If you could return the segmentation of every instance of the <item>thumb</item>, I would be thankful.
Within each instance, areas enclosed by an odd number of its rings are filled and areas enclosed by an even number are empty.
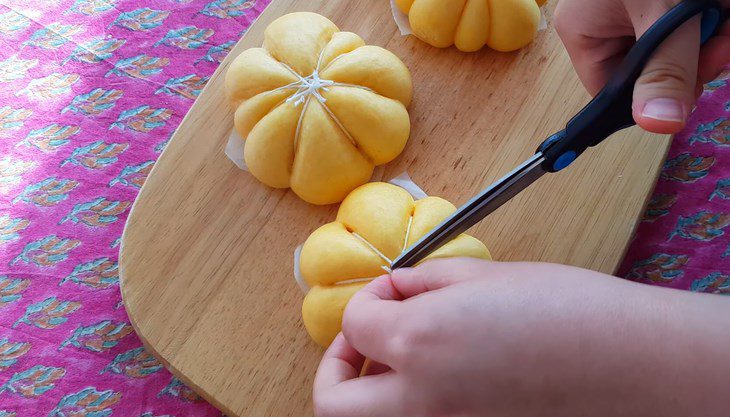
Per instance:
[[[635,86],[633,100],[633,116],[638,125],[645,130],[656,133],[665,134],[677,133],[683,129],[690,111],[694,103],[700,45],[700,18],[695,18],[683,25],[659,47],[643,71]]]

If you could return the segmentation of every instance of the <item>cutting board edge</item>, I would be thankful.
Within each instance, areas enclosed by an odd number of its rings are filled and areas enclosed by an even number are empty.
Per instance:
[[[123,304],[131,325],[146,350],[154,356],[170,373],[196,392],[199,396],[226,415],[235,416],[240,415],[219,401],[178,369],[160,353],[149,339],[136,319],[133,304],[128,305],[127,300],[134,299],[127,294],[125,282],[125,263],[126,259],[125,242],[129,232],[130,224],[134,224],[135,208],[142,195],[146,192],[145,184],[143,184],[131,207],[121,236],[118,262],[120,291]],[[251,24],[248,30],[237,40],[235,45],[212,74],[210,79],[223,76],[231,61],[240,54],[237,50],[239,46],[253,29],[263,21],[268,14],[275,13],[273,7],[267,7]],[[157,168],[157,161],[164,157],[170,144],[179,139],[181,129],[185,126],[199,103],[197,99],[188,110],[153,166],[147,177],[152,176]],[[201,97],[211,85],[210,81],[200,93]]]
[[[195,391],[199,396],[226,415],[235,416],[239,414],[228,408],[186,376],[168,361],[167,361],[163,355],[158,352],[142,331],[128,306],[125,304],[125,308],[131,325],[147,352],[151,354],[175,377],[181,381],[188,387]],[[124,289],[121,278],[123,269],[120,261],[119,269],[120,277],[120,290],[122,294],[122,298],[124,301]]]
[[[642,222],[642,214],[645,213],[649,203],[650,202],[655,188],[662,171],[663,165],[666,160],[671,149],[671,145],[674,139],[675,135],[664,135],[670,138],[667,145],[664,146],[664,151],[660,162],[656,167],[651,178],[651,182],[655,185],[645,196],[640,210],[633,223],[630,234],[631,238],[626,240],[617,263],[610,274],[616,276],[629,250],[638,229],[638,228]]]
[[[156,358],[171,374],[197,393],[203,399],[225,414],[233,416],[238,415],[193,381],[186,376],[161,354],[147,336],[145,332],[136,319],[135,308],[134,304],[128,304],[128,300],[135,299],[128,295],[124,277],[125,273],[126,254],[125,247],[125,237],[129,234],[130,221],[135,215],[135,209],[138,199],[135,199],[130,211],[122,233],[120,245],[118,266],[119,278],[119,286],[124,309],[127,314],[130,323],[137,336],[146,350]]]

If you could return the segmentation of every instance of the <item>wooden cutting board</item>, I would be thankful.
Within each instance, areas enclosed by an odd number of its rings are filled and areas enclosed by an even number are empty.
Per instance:
[[[588,100],[552,27],[542,32],[530,47],[512,54],[485,50],[470,54],[437,49],[398,33],[387,0],[274,0],[213,76],[154,167],[133,207],[123,237],[120,261],[121,290],[132,324],[145,344],[177,376],[229,416],[311,416],[311,383],[322,352],[309,338],[300,320],[301,291],[293,280],[293,251],[315,228],[335,218],[337,206],[317,207],[302,202],[291,192],[270,189],[234,166],[223,153],[232,124],[233,108],[224,100],[223,77],[234,55],[262,43],[264,29],[273,19],[292,11],[316,11],[330,18],[342,29],[360,34],[370,44],[386,47],[402,58],[413,74],[416,97],[410,109],[413,131],[405,153],[385,169],[383,178],[391,178],[406,170],[426,192],[460,204],[531,155],[543,138],[561,128]],[[488,244],[497,260],[527,260],[566,263],[610,273],[617,268],[658,174],[670,140],[632,129],[589,151],[566,172],[545,177],[471,231]]]

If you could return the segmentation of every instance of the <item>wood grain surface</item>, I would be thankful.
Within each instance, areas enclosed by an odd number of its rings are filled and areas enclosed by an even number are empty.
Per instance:
[[[517,53],[499,53],[488,50],[469,54],[433,48],[410,37],[401,36],[393,22],[388,0],[274,0],[213,76],[157,162],[132,209],[123,238],[120,258],[121,290],[132,323],[148,349],[160,358],[173,373],[230,416],[311,416],[311,383],[322,352],[308,337],[300,318],[302,295],[292,276],[293,251],[314,229],[334,218],[337,206],[317,207],[304,203],[289,191],[269,189],[235,166],[223,154],[234,114],[223,93],[223,76],[232,58],[245,49],[262,44],[264,28],[275,18],[291,11],[316,11],[330,18],[342,29],[360,34],[368,43],[386,47],[402,58],[413,74],[416,98],[410,109],[413,131],[406,151],[383,171],[386,179],[405,171],[429,194],[444,197],[458,205],[529,157],[544,138],[561,128],[588,100],[553,29],[540,32],[534,44]],[[631,129],[589,151],[566,172],[546,176],[471,231],[488,245],[496,259],[560,262],[610,273],[617,268],[660,169],[670,140]]]

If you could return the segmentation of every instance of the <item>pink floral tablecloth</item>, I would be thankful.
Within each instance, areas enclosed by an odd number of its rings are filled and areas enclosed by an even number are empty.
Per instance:
[[[173,377],[157,360],[145,352],[132,329],[120,299],[117,265],[119,239],[130,207],[154,161],[220,61],[270,1],[267,0],[0,0],[0,324],[0,417],[76,416],[183,417],[217,416],[221,414]]]
[[[730,71],[726,71],[718,80],[708,84],[686,129],[675,137],[656,188],[619,272],[620,276],[645,283],[681,289],[730,295],[730,201]]]
[[[161,364],[141,347],[124,311],[118,287],[117,259],[119,240],[130,205],[160,152],[217,65],[265,6],[269,0],[0,0],[0,416],[175,417],[216,416],[220,414],[165,370]],[[711,84],[686,131],[677,137],[656,192],[621,272],[630,279],[697,291],[730,292],[730,234],[724,233],[730,222],[730,167],[724,162],[730,154],[730,86],[724,78]]]

